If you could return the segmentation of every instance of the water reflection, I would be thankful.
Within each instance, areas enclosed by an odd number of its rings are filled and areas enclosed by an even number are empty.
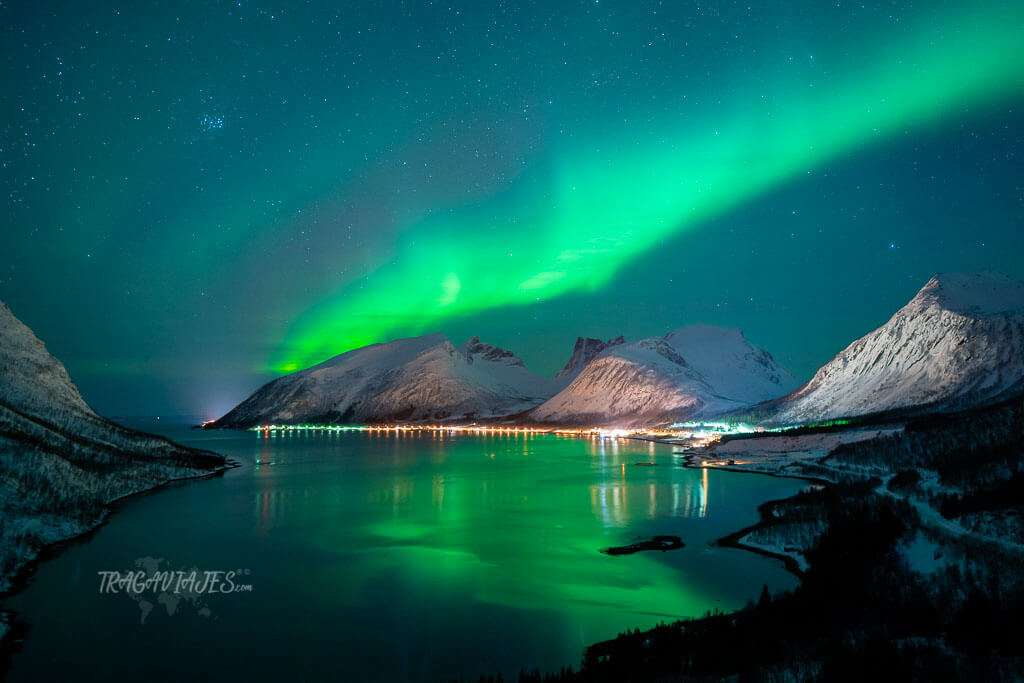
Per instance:
[[[163,655],[168,637],[196,649],[215,641],[237,654],[225,668],[250,678],[281,680],[308,665],[320,679],[332,673],[345,680],[475,680],[481,671],[515,671],[525,663],[550,670],[578,662],[581,648],[631,627],[651,627],[659,621],[742,607],[766,582],[773,591],[794,585],[782,569],[751,554],[717,551],[710,542],[757,519],[756,502],[792,495],[801,485],[787,480],[715,472],[716,510],[709,516],[709,472],[678,467],[668,448],[632,441],[515,434],[271,433],[254,437],[211,432],[176,434],[199,446],[213,446],[247,465],[209,482],[174,488],[127,504],[95,538],[40,567],[37,582],[20,594],[16,608],[33,621],[33,634],[15,666],[17,681],[42,680],[57,656],[75,665],[117,666],[121,678]],[[251,566],[259,578],[250,600],[224,600],[216,621],[199,623],[156,610],[142,629],[130,600],[121,619],[104,610],[121,608],[119,601],[88,602],[97,596],[65,581],[77,566],[109,567],[153,553],[206,567]],[[609,557],[598,550],[657,533],[680,534],[688,546],[675,552]],[[404,657],[420,666],[410,673],[401,664]],[[275,465],[253,466],[269,457]]]
[[[260,490],[256,491],[256,516],[257,522],[256,533],[261,536],[265,535],[272,525],[276,512],[278,499],[281,493],[276,484],[273,469],[270,465],[275,447],[266,433],[258,432],[260,445],[257,451],[255,468],[259,473]]]
[[[703,469],[699,481],[689,477],[673,482],[648,482],[645,486],[641,484],[630,484],[626,476],[626,464],[622,463],[619,469],[623,476],[617,481],[611,481],[590,485],[591,507],[593,514],[601,520],[605,527],[621,527],[638,518],[654,519],[663,516],[669,516],[700,519],[708,515],[709,487],[707,468]]]
[[[707,513],[708,501],[708,468],[702,468],[701,487],[701,496],[700,517],[705,517]]]
[[[432,499],[432,507],[439,512],[443,511],[444,497],[444,476],[440,474],[435,474],[432,479],[432,487],[431,491]]]
[[[441,523],[491,511],[522,511],[532,506],[528,491],[539,483],[523,479],[515,469],[509,469],[508,458],[525,459],[533,454],[534,434],[499,433],[470,437],[438,431],[420,435],[391,432],[367,432],[356,436],[331,431],[325,435],[284,432],[257,433],[259,444],[254,453],[260,490],[255,493],[257,531],[261,536],[273,527],[285,495],[302,506],[307,515],[321,514],[324,506],[341,504],[350,483],[341,478],[332,481],[331,496],[321,490],[310,497],[310,490],[296,491],[283,485],[275,473],[280,468],[267,465],[279,449],[278,440],[302,439],[343,459],[352,457],[348,449],[352,438],[375,442],[381,447],[363,453],[359,462],[351,464],[362,472],[358,491],[371,509],[379,510],[394,521],[404,516],[416,518],[420,524]],[[593,464],[589,471],[597,481],[587,484],[591,512],[604,529],[625,527],[640,519],[652,520],[662,517],[701,519],[709,514],[709,473],[705,467],[698,476],[671,463],[659,462],[656,443],[642,445],[613,439],[566,439],[579,447],[578,453]],[[477,454],[472,461],[449,462],[456,445],[472,446]],[[657,470],[636,466],[645,457],[658,465]],[[414,481],[428,475],[429,487],[416,488]]]

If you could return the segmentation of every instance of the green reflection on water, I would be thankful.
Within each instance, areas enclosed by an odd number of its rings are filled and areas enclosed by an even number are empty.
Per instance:
[[[682,469],[666,448],[643,442],[521,434],[488,436],[432,434],[347,434],[256,436],[264,448],[273,443],[337,445],[340,457],[353,459],[339,465],[350,474],[299,493],[273,508],[259,495],[256,524],[267,529],[288,518],[287,533],[300,529],[304,540],[323,552],[349,556],[354,551],[372,570],[353,572],[349,562],[318,577],[339,607],[353,602],[383,573],[428,594],[446,595],[456,587],[459,599],[525,609],[570,612],[574,621],[587,622],[605,636],[630,625],[697,615],[717,606],[739,607],[730,590],[710,592],[690,581],[670,553],[641,553],[623,558],[599,554],[601,548],[630,542],[639,535],[661,533],[682,535],[690,548],[674,552],[694,556],[706,554],[708,542],[727,532],[730,518],[739,526],[753,520],[755,505],[732,505],[739,510],[707,525],[710,480],[721,474]],[[278,475],[286,476],[291,465],[278,454],[279,464],[257,475],[270,492],[281,492]],[[746,479],[730,482],[742,492]],[[366,446],[353,455],[353,442]],[[653,460],[658,466],[636,466]]]
[[[298,670],[311,679],[434,681],[499,673],[513,679],[521,667],[549,670],[579,663],[583,647],[629,628],[653,626],[660,621],[741,607],[767,583],[773,590],[796,585],[778,564],[745,552],[714,547],[713,540],[755,521],[759,502],[796,493],[801,482],[732,473],[683,469],[667,447],[635,441],[590,440],[548,435],[484,436],[331,434],[264,435],[249,433],[184,431],[167,434],[190,445],[214,449],[247,465],[218,478],[179,486],[125,503],[96,535],[40,566],[33,583],[7,604],[32,628],[7,677],[13,681],[56,680],[90,670],[102,679],[135,678],[144,670],[150,680],[181,681],[195,672],[191,657],[168,657],[169,652],[205,652],[202,671],[207,678],[290,681]],[[138,557],[163,557],[173,566],[216,570],[251,567],[252,593],[209,597],[213,620],[182,608],[171,617],[157,607],[141,625],[138,606],[125,596],[98,594],[95,572],[131,568]],[[679,535],[687,544],[680,550],[611,557],[598,550],[655,534]]]

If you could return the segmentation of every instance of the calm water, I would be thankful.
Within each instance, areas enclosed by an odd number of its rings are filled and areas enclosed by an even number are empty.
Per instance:
[[[631,441],[606,442],[555,436],[374,436],[363,433],[263,436],[249,432],[203,432],[169,428],[162,430],[179,441],[215,450],[244,463],[223,477],[170,488],[126,502],[98,533],[40,566],[34,582],[7,605],[31,626],[22,652],[15,656],[8,678],[13,681],[122,677],[177,681],[186,677],[270,680],[314,679],[422,681],[579,664],[583,647],[625,629],[746,604],[766,582],[771,589],[791,588],[796,581],[773,560],[709,545],[713,540],[756,520],[758,503],[794,494],[802,485],[799,481],[732,473],[682,469],[667,446]],[[211,595],[177,603],[143,596],[152,606],[142,623],[143,607],[126,594],[100,594],[100,571],[131,570],[145,557],[162,558],[161,569],[246,570],[234,582],[251,584],[253,591]],[[615,557],[600,554],[598,549],[655,534],[681,535],[687,545],[682,550]],[[650,460],[658,467],[633,466]]]

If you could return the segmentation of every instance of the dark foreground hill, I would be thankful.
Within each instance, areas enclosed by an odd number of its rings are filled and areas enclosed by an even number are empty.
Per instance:
[[[224,458],[209,452],[183,447],[164,438],[127,429],[96,414],[82,398],[63,365],[46,350],[45,345],[0,302],[0,593],[9,587],[9,579],[47,544],[70,538],[96,526],[103,519],[110,501],[149,489],[175,479],[202,476],[224,467]]]

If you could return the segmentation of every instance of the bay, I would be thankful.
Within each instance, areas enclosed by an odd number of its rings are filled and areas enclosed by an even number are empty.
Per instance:
[[[290,680],[429,681],[502,673],[508,680],[522,668],[548,670],[578,665],[584,647],[635,627],[644,628],[713,610],[733,611],[758,596],[764,584],[774,591],[794,587],[797,580],[771,559],[713,545],[714,540],[756,521],[759,503],[792,495],[807,484],[796,480],[682,467],[668,446],[641,441],[534,434],[230,432],[161,427],[164,434],[180,442],[217,451],[242,464],[221,477],[177,485],[125,501],[98,532],[40,564],[31,584],[6,604],[29,630],[7,676],[12,681],[109,678]],[[194,571],[234,573],[231,593],[100,593],[102,572]],[[687,546],[677,550],[608,557],[599,550],[654,535],[678,535]]]

